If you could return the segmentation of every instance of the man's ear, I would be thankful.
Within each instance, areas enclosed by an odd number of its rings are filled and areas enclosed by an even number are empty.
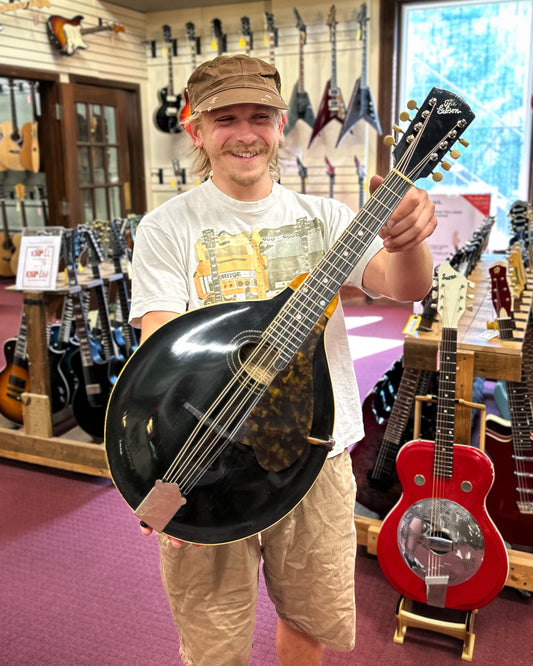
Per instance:
[[[203,145],[203,141],[201,137],[200,128],[193,122],[186,124],[185,128],[191,137],[196,148],[201,148]]]

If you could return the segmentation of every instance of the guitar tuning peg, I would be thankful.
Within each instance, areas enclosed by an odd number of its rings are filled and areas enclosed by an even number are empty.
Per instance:
[[[443,177],[443,174],[439,172],[434,172],[432,175],[432,179],[434,182],[438,182],[442,181]]]
[[[458,150],[454,149],[453,148],[450,152],[450,154],[453,159],[457,159],[459,158],[461,154]]]
[[[475,287],[475,283],[471,281],[468,281],[468,286],[470,289],[474,289]],[[471,294],[468,296],[471,298],[473,298],[473,295]]]
[[[396,144],[396,142],[394,136],[390,135],[386,135],[383,140],[384,145],[390,147]]]
[[[460,138],[459,141],[464,147],[468,147],[469,146],[469,142],[464,139],[465,138]]]
[[[411,120],[409,113],[406,111],[404,111],[400,113],[399,117],[401,121],[410,121],[410,118]]]
[[[393,125],[392,129],[398,133],[403,133],[403,132],[402,128],[397,125]]]
[[[415,100],[409,100],[406,105],[409,110],[413,110],[418,109],[417,104]]]
[[[451,169],[452,165],[450,162],[444,160],[440,163],[442,168],[447,171]]]

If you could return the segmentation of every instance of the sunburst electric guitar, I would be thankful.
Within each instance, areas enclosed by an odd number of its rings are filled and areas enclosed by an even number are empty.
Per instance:
[[[113,389],[106,417],[106,448],[108,463],[116,486],[136,515],[155,529],[192,543],[220,543],[245,538],[270,526],[287,514],[307,493],[323,465],[330,449],[334,415],[333,397],[324,345],[325,326],[336,304],[337,292],[416,179],[429,175],[475,117],[463,99],[446,90],[433,88],[394,149],[395,167],[335,243],[305,277],[301,276],[273,298],[219,303],[196,309],[173,319],[151,335],[129,359]]]
[[[508,558],[505,543],[486,510],[485,501],[494,479],[494,469],[487,455],[475,447],[454,444],[454,420],[457,353],[457,323],[466,309],[468,280],[445,262],[439,266],[437,308],[442,322],[437,415],[435,441],[413,441],[401,447],[395,467],[402,486],[402,494],[398,502],[382,523],[377,542],[377,554],[380,565],[388,581],[405,597],[434,606],[462,610],[476,609],[490,602],[502,589],[508,574]]]

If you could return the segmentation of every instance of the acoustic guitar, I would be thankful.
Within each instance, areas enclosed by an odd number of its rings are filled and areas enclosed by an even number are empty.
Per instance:
[[[315,116],[308,93],[305,89],[304,72],[304,47],[306,42],[307,28],[298,12],[294,7],[294,12],[296,19],[296,26],[299,32],[299,74],[297,82],[294,86],[288,106],[287,115],[287,121],[283,130],[286,136],[295,126],[298,120],[302,120],[313,129],[315,122]]]
[[[337,82],[336,30],[337,22],[335,5],[332,5],[329,13],[327,22],[330,31],[331,51],[331,77],[327,83],[323,93],[308,146],[309,148],[313,141],[323,128],[333,120],[336,120],[342,124],[345,117],[345,106],[342,94]]]
[[[11,120],[7,120],[0,123],[0,162],[4,170],[15,170],[20,171],[25,169],[20,160],[23,138],[18,126],[17,117],[15,94],[14,90],[15,86],[14,80],[10,78],[8,84],[10,98]]]
[[[2,220],[3,233],[2,238],[0,264],[0,276],[5,277],[12,277],[16,274],[13,271],[11,264],[11,259],[16,249],[11,237],[9,229],[6,209],[4,185],[0,183],[0,209]]]
[[[325,326],[335,307],[337,292],[417,177],[428,176],[474,118],[473,112],[458,95],[434,87],[393,150],[396,164],[369,201],[313,269],[271,299],[219,303],[190,311],[165,324],[148,338],[129,359],[113,389],[107,412],[105,440],[109,467],[116,486],[136,515],[155,529],[192,543],[220,543],[245,538],[270,526],[287,514],[307,493],[323,465],[330,449],[334,415],[333,397],[324,346]]]
[[[35,97],[35,88],[36,82],[30,82],[32,116],[32,120],[23,124],[21,132],[22,134],[22,144],[20,156],[20,160],[22,165],[25,169],[34,173],[39,173],[40,155],[38,135],[38,127],[36,106]]]
[[[436,429],[435,441],[412,441],[402,447],[397,455],[396,468],[402,488],[401,498],[382,523],[377,542],[377,554],[380,565],[389,583],[405,597],[432,606],[463,610],[476,609],[490,602],[503,589],[508,573],[508,554],[502,538],[486,510],[485,501],[494,479],[494,469],[487,455],[476,447],[454,444],[454,421],[457,356],[457,324],[466,308],[468,280],[444,261],[438,268],[438,311],[442,321]]]

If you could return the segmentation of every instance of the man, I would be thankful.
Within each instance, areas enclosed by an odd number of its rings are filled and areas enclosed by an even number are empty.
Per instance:
[[[144,218],[137,231],[133,267],[131,323],[141,327],[143,340],[165,323],[189,309],[222,300],[268,298],[282,289],[298,275],[313,269],[355,215],[348,207],[334,200],[298,194],[275,182],[286,105],[280,95],[280,76],[274,66],[246,55],[220,56],[199,66],[189,79],[187,87],[192,114],[187,127],[197,152],[196,171],[208,179],[199,186],[170,200]],[[355,639],[354,569],[356,544],[353,516],[355,488],[347,446],[362,437],[360,403],[341,310],[338,306],[326,328],[326,349],[335,399],[334,447],[311,490],[292,512],[260,535],[218,546],[196,546],[159,534],[163,582],[181,639],[181,657],[186,664],[197,666],[248,665],[253,632],[260,558],[269,592],[278,614],[276,645],[281,665],[319,665],[323,644],[339,650],[352,650]],[[425,192],[412,187],[355,267],[349,281],[372,295],[380,294],[399,301],[419,300],[426,295],[432,280],[432,258],[424,241],[435,229],[434,209]],[[374,176],[370,188],[375,189],[382,179]],[[149,535],[151,528],[141,523],[142,532]]]

